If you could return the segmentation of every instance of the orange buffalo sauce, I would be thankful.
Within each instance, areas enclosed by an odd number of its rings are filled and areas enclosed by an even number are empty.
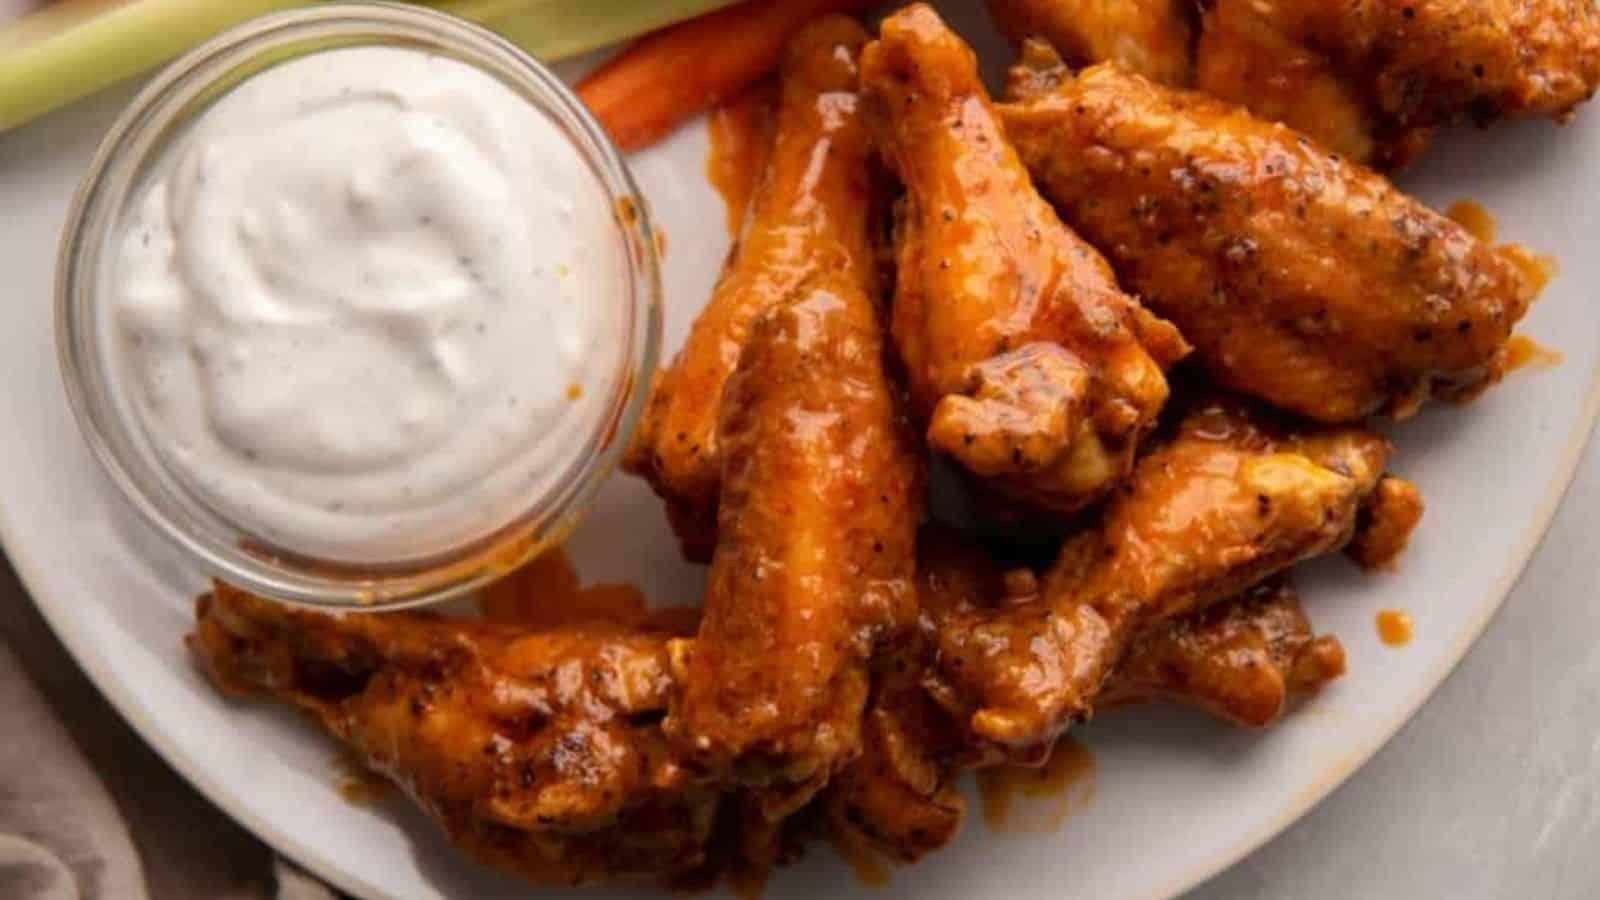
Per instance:
[[[1508,341],[1505,348],[1505,368],[1508,373],[1522,368],[1548,369],[1560,364],[1565,358],[1560,351],[1543,346],[1533,339],[1524,335],[1513,335]]]
[[[1470,199],[1463,199],[1452,204],[1446,211],[1446,216],[1453,220],[1480,241],[1488,243],[1494,241],[1497,231],[1497,224],[1493,215],[1479,203]]]
[[[632,628],[646,626],[675,633],[691,633],[698,622],[698,609],[690,607],[670,607],[652,610],[643,592],[635,584],[609,583],[581,586],[578,574],[564,550],[557,546],[478,593],[478,607],[484,619],[520,625],[533,629],[546,629],[581,623],[601,621]]]
[[[1529,284],[1536,299],[1548,284],[1559,272],[1559,263],[1553,256],[1536,252],[1521,244],[1504,244],[1495,249],[1515,266]]]
[[[862,841],[859,837],[840,829],[829,829],[827,837],[837,853],[850,868],[861,885],[873,889],[885,887],[890,881],[892,874],[892,866],[889,860]]]
[[[1401,647],[1409,644],[1413,636],[1413,621],[1409,615],[1399,610],[1387,609],[1378,612],[1376,616],[1376,626],[1380,638],[1385,645],[1392,647]]]
[[[1497,252],[1519,270],[1532,289],[1534,296],[1539,295],[1559,270],[1559,266],[1554,257],[1536,252],[1522,244],[1510,243],[1497,246]],[[1463,199],[1451,205],[1446,212],[1447,217],[1455,221],[1476,238],[1484,243],[1493,243],[1497,235],[1497,224],[1493,215],[1478,202],[1468,199]]]
[[[708,180],[724,199],[729,234],[736,237],[741,231],[746,213],[770,157],[776,94],[775,83],[769,80],[752,86],[711,111],[708,123],[710,145],[706,166]]]
[[[1069,736],[1063,736],[1058,741],[1048,761],[1040,768],[1001,766],[978,770],[977,781],[984,820],[991,829],[1032,832],[1057,830],[1074,811],[1087,803],[1093,796],[1094,757],[1088,747]],[[1019,811],[1016,802],[1019,797],[1029,802]]]

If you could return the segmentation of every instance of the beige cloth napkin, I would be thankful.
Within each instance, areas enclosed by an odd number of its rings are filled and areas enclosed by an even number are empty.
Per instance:
[[[0,645],[0,712],[5,726],[0,746],[0,852],[0,896],[14,900],[74,900],[93,897],[146,898],[143,870],[127,829],[107,791],[31,683],[9,647]]]
[[[280,858],[204,800],[161,761],[114,712],[71,661],[32,606],[8,566],[0,558],[0,900],[335,900],[337,894]]]

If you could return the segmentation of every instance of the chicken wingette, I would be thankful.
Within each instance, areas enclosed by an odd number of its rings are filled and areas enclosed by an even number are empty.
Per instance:
[[[990,12],[998,28],[1016,43],[1034,36],[1049,41],[1072,65],[1081,66],[1112,60],[1127,69],[1168,84],[1187,85],[1192,78],[1193,0],[989,0]]]
[[[1486,123],[1502,117],[1567,117],[1600,86],[1600,8],[1591,0],[1209,0],[1196,60],[1198,86],[1207,92],[1246,106],[1262,117],[1285,122],[1353,160],[1388,167],[1403,165],[1424,148],[1434,128],[1462,122]]]
[[[1392,506],[1368,504],[1382,481],[1390,446],[1380,435],[1360,427],[1297,429],[1239,400],[1200,401],[1183,419],[1171,439],[1142,458],[1131,477],[1108,504],[1098,525],[1069,538],[1035,598],[1022,591],[1017,602],[960,610],[943,618],[938,630],[938,671],[934,686],[948,707],[962,712],[976,736],[1015,753],[1034,749],[1091,712],[1097,694],[1131,643],[1142,633],[1246,590],[1303,559],[1339,549],[1350,541],[1359,522],[1370,528],[1391,527],[1371,517]],[[1415,496],[1415,487],[1394,479],[1401,491]]]
[[[666,724],[667,732],[699,767],[759,793],[770,817],[778,819],[803,803],[859,752],[861,715],[868,693],[868,662],[878,640],[914,616],[915,534],[922,515],[922,451],[900,409],[900,392],[889,376],[868,235],[858,219],[830,235],[849,256],[850,264],[814,274],[757,317],[725,391],[717,437],[723,467],[718,533],[697,641],[680,645],[679,689]],[[826,23],[839,65],[849,65],[866,34],[854,22],[837,18]],[[852,95],[840,92],[830,102],[840,134],[857,116]]]
[[[1398,191],[1384,177],[1323,150],[1293,131],[1201,94],[1170,89],[1107,65],[1070,75],[1037,43],[1012,79],[1017,101],[1000,106],[1007,132],[1041,188],[1073,228],[1107,253],[1121,278],[1151,309],[1178,325],[1215,381],[1323,423],[1355,421],[1377,412],[1407,417],[1431,395],[1469,397],[1503,375],[1506,340],[1536,293],[1536,284],[1511,255],[1481,242],[1456,223]]]
[[[977,72],[974,53],[931,9],[918,3],[891,14],[862,56],[861,87],[879,147],[907,190],[896,216],[897,281],[891,328],[906,374],[914,413],[932,445],[999,492],[1053,512],[1072,512],[1103,496],[1129,469],[1139,440],[1152,426],[1168,394],[1163,369],[1187,351],[1181,336],[1119,289],[1110,268],[1095,250],[1067,229],[1035,190],[1005,136]]]
[[[625,467],[649,480],[663,499],[687,557],[704,562],[714,546],[721,453],[716,432],[725,382],[734,369],[755,317],[819,272],[849,277],[857,267],[872,263],[856,251],[869,219],[868,138],[856,115],[856,52],[861,35],[840,20],[827,20],[799,33],[787,49],[781,69],[781,91],[773,147],[740,235],[711,298],[694,323],[684,346],[658,379],[642,421],[625,457]]]
[[[286,607],[219,584],[197,604],[197,624],[188,644],[220,688],[274,697],[306,710],[368,767],[396,782],[446,830],[450,840],[483,862],[540,883],[571,884],[607,881],[678,882],[707,866],[720,794],[692,783],[659,728],[671,684],[665,634],[595,622],[535,632],[513,625],[448,620],[421,613],[331,615]]]

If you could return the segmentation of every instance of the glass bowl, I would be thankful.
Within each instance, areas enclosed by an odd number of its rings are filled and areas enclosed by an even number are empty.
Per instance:
[[[382,2],[341,2],[270,14],[226,31],[171,64],[139,93],[102,142],[69,210],[59,254],[56,289],[56,341],[67,395],[86,440],[108,475],[139,514],[210,574],[250,591],[278,599],[327,607],[389,608],[440,600],[489,582],[563,540],[590,507],[602,482],[611,474],[637,422],[658,361],[661,325],[659,263],[648,209],[619,153],[576,96],[546,68],[488,30],[424,7]],[[620,360],[595,425],[549,488],[529,497],[525,509],[510,522],[486,524],[492,534],[420,558],[355,564],[288,551],[231,520],[206,502],[164,463],[150,445],[139,416],[117,397],[116,372],[100,338],[100,307],[107,299],[119,229],[145,180],[190,123],[229,90],[267,68],[300,56],[336,48],[372,45],[408,48],[457,59],[495,77],[543,113],[576,148],[610,201],[625,266]]]

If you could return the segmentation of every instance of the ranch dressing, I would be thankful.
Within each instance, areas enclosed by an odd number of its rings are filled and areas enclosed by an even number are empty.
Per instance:
[[[147,447],[192,494],[239,529],[284,550],[344,563],[399,562],[443,553],[503,528],[561,483],[604,421],[620,375],[627,252],[604,187],[554,121],[495,77],[454,59],[396,47],[351,47],[314,53],[262,71],[220,98],[180,136],[131,200],[114,256],[100,328],[122,407],[140,422]]]

